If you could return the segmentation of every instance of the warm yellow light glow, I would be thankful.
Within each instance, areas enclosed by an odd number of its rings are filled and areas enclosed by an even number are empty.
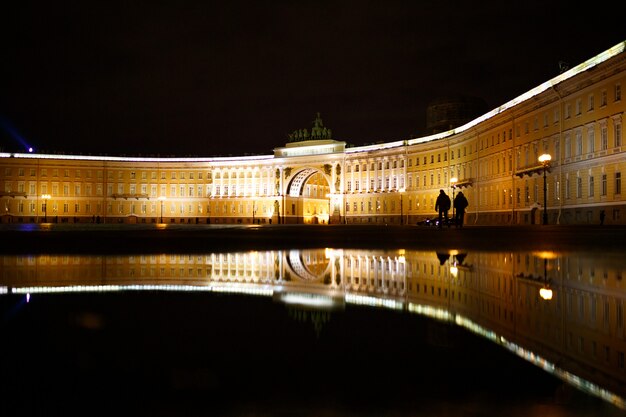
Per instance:
[[[539,162],[545,165],[551,161],[551,155],[546,153],[539,156],[538,159]]]
[[[458,267],[457,269],[456,264],[455,264],[450,267],[450,272],[452,276],[457,277],[458,273]]]
[[[538,252],[533,252],[533,255],[539,258],[544,259],[556,259],[557,257],[557,253],[552,251],[540,251]]]
[[[552,299],[553,293],[551,289],[547,287],[542,287],[539,291],[540,297],[545,300],[550,300]]]
[[[42,199],[47,200],[51,198],[51,195],[49,194],[43,194],[41,197]]]
[[[167,199],[167,197],[165,196],[160,196],[159,195],[158,200],[163,201]]]
[[[458,178],[456,177],[452,177],[451,179],[450,177],[450,183],[452,187],[453,185],[453,188],[458,181]]]

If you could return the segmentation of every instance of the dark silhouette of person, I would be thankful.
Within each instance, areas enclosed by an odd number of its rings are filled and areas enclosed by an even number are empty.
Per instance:
[[[605,212],[606,211],[602,210],[600,212],[600,225],[603,225],[605,220]]]
[[[462,228],[463,226],[465,212],[466,208],[469,204],[467,199],[464,195],[463,192],[459,192],[455,198],[453,204],[455,210],[455,223],[457,228]]]
[[[451,201],[449,196],[445,193],[443,189],[441,189],[439,194],[436,200],[435,209],[438,213],[438,217],[439,221],[438,227],[442,229],[443,223],[444,218],[447,224],[448,221],[448,212],[451,206]]]

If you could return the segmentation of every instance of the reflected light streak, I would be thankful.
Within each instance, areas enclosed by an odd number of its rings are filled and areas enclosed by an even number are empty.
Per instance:
[[[497,344],[502,346],[527,361],[582,391],[599,398],[616,406],[621,409],[626,409],[626,399],[589,381],[558,367],[553,363],[529,350],[509,341],[505,338],[463,316],[452,314],[446,310],[423,305],[409,303],[408,311],[440,320],[453,322],[462,327]]]
[[[307,294],[303,293],[301,294],[285,294],[280,296],[280,300],[288,304],[294,304],[315,307],[331,307],[335,305],[332,299],[322,296],[311,294]]]
[[[399,301],[387,299],[378,298],[369,296],[365,296],[352,294],[345,294],[345,302],[358,305],[365,305],[373,307],[381,307],[388,308],[396,310],[402,310],[404,307],[404,303]]]
[[[130,291],[175,291],[180,292],[184,291],[193,292],[240,293],[254,295],[273,296],[273,289],[269,288],[248,288],[236,286],[221,286],[165,285],[82,285],[80,286],[35,287],[14,288],[10,289],[12,294],[27,294],[30,298],[30,293],[47,294],[77,293],[84,292],[107,292]]]

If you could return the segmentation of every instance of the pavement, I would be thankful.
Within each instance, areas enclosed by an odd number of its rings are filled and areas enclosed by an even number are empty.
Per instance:
[[[409,249],[448,250],[455,249],[494,251],[536,250],[569,251],[579,250],[605,252],[626,250],[626,226],[595,225],[589,226],[542,225],[524,226],[466,226],[460,229],[453,227],[440,229],[422,226],[378,225],[191,225],[149,224],[131,225],[87,224],[1,224],[0,229],[0,253],[91,253],[96,254],[119,253],[191,253],[231,251],[318,248]]]

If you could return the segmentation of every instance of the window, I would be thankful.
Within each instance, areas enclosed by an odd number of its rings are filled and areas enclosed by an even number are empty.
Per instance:
[[[621,194],[621,172],[616,172],[615,175],[615,194]]]
[[[559,108],[556,108],[554,111],[553,118],[554,124],[558,123],[560,120],[560,112]]]
[[[616,121],[614,125],[614,137],[615,147],[621,147],[621,141],[622,137],[621,130],[621,123],[617,121]]]
[[[607,176],[606,174],[602,174],[601,181],[601,196],[606,196],[607,194]]]
[[[595,134],[593,126],[592,126],[588,128],[587,132],[588,152],[589,153],[591,153],[595,152]]]
[[[581,177],[577,177],[577,182],[576,197],[578,198],[582,198],[582,194],[583,184],[582,179]]]
[[[594,190],[594,176],[589,176],[589,182],[588,191],[589,197],[593,197],[595,193]]]
[[[607,91],[605,90],[604,89],[601,93],[601,101],[600,106],[602,107],[607,105]]]
[[[582,111],[582,101],[581,99],[577,99],[576,102],[575,107],[576,105],[576,115],[580,115]]]
[[[601,124],[601,150],[604,151],[608,149],[608,136],[606,123]]]
[[[588,111],[592,111],[594,108],[594,96],[592,95],[591,94],[588,98]]]
[[[616,84],[614,90],[615,101],[620,101],[621,99],[621,86],[620,84]]]

